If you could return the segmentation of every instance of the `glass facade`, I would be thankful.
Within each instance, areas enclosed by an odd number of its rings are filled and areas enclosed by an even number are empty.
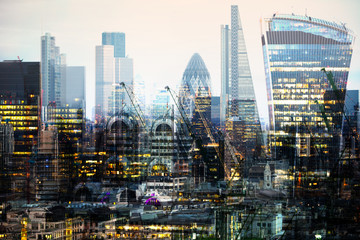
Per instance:
[[[344,99],[344,91],[339,95],[330,92],[336,91],[327,77],[320,69],[325,68],[327,72],[331,71],[334,77],[334,84],[341,92],[346,89],[347,82],[352,52],[353,35],[344,26],[318,19],[305,16],[283,15],[274,15],[273,19],[265,19],[266,29],[262,36],[264,60],[268,98],[270,126],[273,132],[271,146],[272,153],[277,159],[286,157],[287,153],[282,150],[287,147],[294,146],[295,157],[304,157],[317,156],[322,159],[330,153],[329,139],[334,139],[333,137],[340,134],[337,119],[342,113],[342,109],[338,109],[337,104],[343,105]]]
[[[96,97],[95,101],[96,107],[96,115],[95,119],[98,121],[102,118],[106,116],[109,111],[108,102],[111,95],[113,89],[114,77],[115,72],[114,69],[114,57],[113,53],[114,49],[114,46],[106,45],[101,46],[96,46]]]
[[[256,156],[260,155],[260,152],[256,152],[256,147],[261,144],[262,140],[261,135],[261,127],[258,114],[257,105],[248,58],[243,29],[238,7],[237,5],[231,5],[231,29],[226,25],[221,27],[221,34],[222,38],[221,47],[221,74],[222,78],[221,99],[221,121],[225,121],[222,125],[224,126],[232,144],[246,159],[245,164],[252,165]],[[230,157],[226,155],[228,168],[234,168],[235,163],[231,163]]]
[[[206,137],[206,132],[205,127],[201,119],[201,113],[205,119],[211,121],[211,102],[210,79],[210,75],[207,69],[203,60],[199,54],[195,53],[190,60],[184,73],[180,88],[179,95],[179,103],[183,106],[186,115],[193,126],[193,130],[195,135],[200,134],[199,136],[203,136],[204,140]]]
[[[51,33],[47,33],[41,37],[41,75],[42,73],[41,89],[43,90],[42,97],[42,105],[46,107],[48,103],[56,102],[57,105],[60,105],[64,95],[64,89],[62,85],[65,81],[66,69],[66,58],[65,54],[60,54],[60,48],[55,45],[55,37],[50,34]]]
[[[33,146],[37,144],[37,140],[40,118],[40,62],[9,61],[0,62],[0,116],[2,116],[2,123],[6,123],[13,126],[14,134],[14,147],[13,158],[8,162],[9,175],[11,178],[11,186],[13,191],[19,194],[31,193],[25,190],[26,186],[26,178],[30,176],[30,170],[31,158],[33,150]]]
[[[113,45],[114,47],[114,57],[121,58],[125,58],[125,33],[119,32],[103,32],[102,35],[102,45]]]

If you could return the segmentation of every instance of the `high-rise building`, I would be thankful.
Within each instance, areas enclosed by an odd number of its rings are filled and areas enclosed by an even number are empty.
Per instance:
[[[353,47],[354,35],[344,25],[306,16],[286,15],[274,14],[272,18],[264,19],[265,29],[262,36],[262,40],[268,99],[269,114],[271,135],[271,146],[272,156],[277,159],[286,158],[302,164],[308,167],[312,165],[318,169],[325,168],[324,164],[329,163],[329,157],[338,158],[339,146],[331,146],[340,142],[335,140],[341,133],[341,122],[339,118],[342,114],[344,99]],[[334,78],[333,82],[321,71],[322,67],[332,72]]]
[[[220,121],[221,125],[226,127],[231,136],[238,136],[238,138],[231,138],[233,144],[246,158],[246,163],[250,163],[254,156],[260,154],[256,151],[256,147],[261,145],[261,127],[258,113],[256,100],[247,53],[243,30],[239,13],[238,6],[232,4],[231,9],[231,28],[227,25],[221,25],[221,85],[220,108]],[[229,129],[225,126],[235,125],[239,127],[231,127]],[[235,133],[230,133],[238,129],[242,131]]]
[[[66,105],[67,104],[72,107],[77,107],[81,105],[85,108],[84,104],[85,102],[86,97],[85,93],[86,91],[85,86],[85,67],[83,66],[67,66],[66,69],[66,81],[64,82],[65,87],[64,96],[65,100],[62,102]]]
[[[207,120],[211,120],[211,102],[210,75],[201,56],[197,53],[195,53],[190,60],[184,72],[180,88],[179,95],[179,102],[182,106],[189,121],[192,125],[193,130],[194,134],[201,136],[204,138],[207,136],[202,120],[203,117]]]
[[[65,72],[64,70],[66,66],[66,57],[64,54],[60,54],[60,48],[55,45],[55,37],[50,34],[51,33],[47,33],[41,37],[41,73],[42,79],[41,83],[42,95],[42,105],[45,106],[50,103],[55,103],[59,106],[61,103],[63,92],[62,82],[65,81]]]
[[[2,117],[2,121],[12,125],[14,132],[14,150],[13,155],[8,164],[9,177],[11,178],[11,187],[13,191],[24,195],[29,193],[25,183],[30,181],[31,171],[31,165],[33,161],[32,157],[33,147],[37,142],[38,131],[40,119],[40,62],[25,62],[17,61],[8,61],[0,62],[0,114]]]
[[[102,118],[108,119],[110,116],[114,116],[116,113],[116,109],[121,109],[125,105],[132,107],[131,101],[123,88],[119,84],[123,81],[127,87],[134,93],[133,59],[125,57],[125,33],[112,32],[108,33],[104,32],[102,35],[102,46],[96,46],[96,101],[95,112],[97,121]]]
[[[95,102],[96,108],[96,113],[95,111],[97,121],[103,117],[107,116],[108,110],[108,100],[111,94],[112,90],[112,86],[114,82],[114,73],[115,75],[114,66],[114,46],[110,45],[103,45],[101,46],[96,46],[96,104]]]
[[[82,160],[80,156],[82,152],[82,144],[85,126],[85,118],[84,109],[82,106],[74,107],[64,106],[66,107],[48,106],[46,120],[47,124],[52,127],[44,130],[41,134],[42,141],[40,145],[43,149],[39,149],[45,154],[39,154],[39,157],[43,157],[42,161],[44,161],[44,155],[48,154],[48,163],[54,170],[53,175],[57,177],[53,179],[58,185],[60,194],[57,196],[62,200],[70,198],[73,188],[79,181],[79,173],[82,166]],[[45,143],[51,138],[56,138],[54,141]],[[52,169],[47,169],[49,173]],[[58,158],[55,156],[59,153]],[[56,155],[51,155],[52,152]]]
[[[119,58],[125,58],[125,33],[119,32],[103,32],[102,35],[102,45],[113,45],[114,47],[114,57]]]

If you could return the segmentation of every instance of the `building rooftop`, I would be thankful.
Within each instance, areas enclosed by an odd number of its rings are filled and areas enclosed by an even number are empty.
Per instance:
[[[321,19],[315,18],[308,16],[297,15],[291,14],[274,14],[273,17],[273,19],[277,19],[294,20],[311,23],[333,28],[333,29],[344,32],[348,33],[351,32],[350,30],[346,28],[344,23],[340,24],[333,22]]]

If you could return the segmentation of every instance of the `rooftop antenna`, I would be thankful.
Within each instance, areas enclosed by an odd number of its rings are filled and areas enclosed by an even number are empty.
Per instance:
[[[305,8],[305,15],[307,18],[307,8]]]

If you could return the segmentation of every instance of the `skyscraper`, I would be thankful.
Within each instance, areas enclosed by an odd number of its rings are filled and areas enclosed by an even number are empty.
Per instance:
[[[95,112],[97,120],[104,117],[108,114],[108,100],[111,95],[112,90],[112,86],[114,82],[114,73],[115,75],[114,67],[114,46],[110,45],[104,45],[100,46],[96,46],[96,104],[95,102],[96,108],[96,112]]]
[[[38,131],[40,119],[40,62],[8,61],[0,62],[0,114],[2,117],[2,121],[12,125],[14,133],[14,150],[13,157],[7,162],[8,178],[11,177],[11,187],[16,193],[31,196],[25,185],[30,176],[33,147],[37,141]]]
[[[133,91],[134,84],[133,69],[133,59],[125,57],[125,33],[111,32],[110,33],[104,32],[102,35],[102,46],[96,46],[96,108],[95,112],[97,121],[101,118],[107,118],[115,114],[114,109],[120,109],[124,105],[131,107],[131,102],[124,89],[118,85],[122,82]]]
[[[102,35],[102,45],[113,45],[114,47],[114,57],[119,58],[125,58],[125,33],[119,32],[103,32]]]
[[[221,25],[221,86],[220,109],[220,117],[221,125],[224,126],[227,124],[227,130],[231,136],[239,136],[235,139],[234,137],[232,140],[238,151],[242,152],[247,159],[254,156],[256,146],[261,144],[261,130],[256,101],[248,59],[243,30],[239,13],[238,6],[232,4],[231,9],[231,30],[228,25]],[[233,121],[237,123],[243,131],[236,133],[232,132],[238,129],[229,126],[234,124]]]
[[[336,158],[339,152],[339,146],[334,141],[341,132],[341,123],[337,120],[343,109],[336,107],[337,103],[343,105],[352,52],[352,45],[354,38],[350,30],[343,25],[307,16],[285,15],[274,14],[272,18],[264,19],[265,29],[262,36],[262,40],[268,99],[270,125],[272,132],[271,148],[273,156],[277,159],[284,158],[300,159],[304,161],[310,157],[317,157],[323,161],[327,161],[330,156]],[[334,74],[334,85],[321,70],[323,67]],[[318,169],[322,167],[320,162],[312,158],[309,162],[305,163],[309,168],[311,163]],[[293,150],[288,151],[290,145]],[[336,93],[339,88],[339,94]]]
[[[86,96],[85,95],[85,67],[83,66],[67,66],[66,69],[66,73],[65,92],[64,97],[65,99],[63,103],[68,104],[73,107],[77,107],[81,105],[84,105]]]
[[[50,102],[52,103],[54,102],[58,105],[62,104],[61,103],[63,93],[62,91],[61,82],[65,80],[64,68],[66,65],[66,57],[64,54],[60,54],[60,48],[55,45],[55,37],[50,34],[51,33],[47,33],[41,37],[41,71],[42,79],[41,83],[42,95],[42,105],[47,106]]]
[[[184,72],[180,88],[179,95],[179,103],[183,106],[186,116],[192,124],[194,133],[206,136],[206,132],[203,124],[201,118],[201,114],[207,120],[211,121],[211,104],[210,75],[201,56],[197,53],[195,53],[190,60]]]

